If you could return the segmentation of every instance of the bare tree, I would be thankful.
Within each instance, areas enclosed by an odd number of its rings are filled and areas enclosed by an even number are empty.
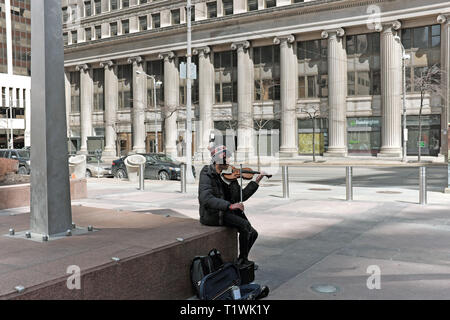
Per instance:
[[[422,161],[421,160],[422,148],[421,141],[422,143],[422,115],[424,106],[425,97],[427,93],[432,97],[436,96],[443,97],[443,90],[441,85],[442,71],[438,64],[435,64],[430,67],[426,67],[422,69],[419,76],[415,76],[413,83],[413,90],[420,92],[420,98],[419,121],[418,154],[418,162]]]
[[[325,115],[326,111],[320,104],[315,104],[313,105],[308,105],[300,108],[301,112],[306,114],[312,121],[313,128],[312,143],[313,158],[313,162],[316,162],[316,149],[315,145],[316,129],[316,119],[323,117]]]

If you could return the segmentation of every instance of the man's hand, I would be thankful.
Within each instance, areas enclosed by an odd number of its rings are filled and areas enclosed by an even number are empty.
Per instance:
[[[268,174],[263,171],[261,171],[260,174],[256,179],[256,183],[257,183],[259,184],[262,179]]]
[[[244,212],[244,207],[243,203],[234,203],[236,204],[231,204],[229,208],[229,209],[233,211],[234,210],[239,210],[243,212]]]

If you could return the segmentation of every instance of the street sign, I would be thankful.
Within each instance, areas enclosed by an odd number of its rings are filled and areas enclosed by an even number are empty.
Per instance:
[[[186,68],[187,64],[188,63],[182,62],[180,64],[180,79],[186,79],[187,77],[186,70],[188,69]],[[197,79],[196,64],[192,63],[191,64],[191,70],[190,77],[192,80],[196,80]]]

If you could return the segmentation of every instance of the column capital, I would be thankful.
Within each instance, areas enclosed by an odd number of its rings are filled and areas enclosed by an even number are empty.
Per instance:
[[[142,57],[140,56],[134,56],[132,57],[131,57],[127,59],[128,63],[133,64],[134,64],[138,65],[143,63],[144,61]]]
[[[450,14],[439,14],[437,18],[437,22],[440,24],[444,24],[446,23],[450,24]]]
[[[106,60],[108,61],[104,61],[100,62],[100,66],[106,69],[109,68],[110,68],[115,65],[114,61],[112,60]]]
[[[244,41],[240,41],[232,43],[231,45],[231,49],[233,50],[242,51],[248,49],[250,46],[250,42],[245,40]]]
[[[81,65],[77,65],[75,68],[76,71],[82,71],[86,72],[90,69],[90,65],[86,64],[79,64]]]
[[[165,62],[168,61],[169,61],[175,58],[175,53],[173,51],[169,51],[167,52],[163,52],[159,54],[159,59],[163,59]]]
[[[195,48],[193,50],[193,54],[196,55],[203,56],[203,57],[208,55],[209,53],[210,55],[211,50],[209,46],[203,46],[205,47],[201,47]]]
[[[273,41],[274,44],[277,45],[287,43],[291,44],[295,42],[295,36],[291,35],[285,35],[281,36],[276,36]]]
[[[402,25],[400,21],[396,20],[395,21],[391,21],[382,23],[382,24],[377,26],[376,29],[376,31],[381,32],[389,32],[396,31],[400,29]]]
[[[345,34],[345,30],[342,28],[334,28],[336,29],[331,29],[325,30],[321,33],[321,37],[324,39],[330,38],[333,37],[343,37]]]

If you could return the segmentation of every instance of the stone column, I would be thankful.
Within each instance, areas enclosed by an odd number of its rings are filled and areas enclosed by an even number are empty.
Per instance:
[[[329,143],[328,152],[325,153],[325,156],[332,157],[343,157],[347,156],[347,121],[346,117],[347,107],[346,103],[347,93],[347,61],[344,40],[345,31],[341,28],[327,30],[322,32],[322,38],[328,39],[328,73],[329,85],[328,89],[329,95],[328,109],[329,129],[328,127]]]
[[[401,26],[400,21],[393,21],[382,25],[380,41],[381,67],[381,75],[382,129],[382,145],[378,157],[402,157],[402,50],[401,43],[394,39]]]
[[[93,97],[93,80],[92,69],[86,64],[76,66],[76,70],[80,72],[80,97],[81,101],[80,120],[81,133],[80,131],[81,140],[81,144],[79,152],[81,154],[88,154],[87,143],[88,137],[92,135],[92,119]]]
[[[297,137],[297,120],[296,115],[297,89],[296,87],[298,74],[297,67],[296,55],[294,51],[295,36],[291,35],[279,36],[274,39],[274,44],[280,45],[280,92],[281,114],[281,137],[280,156],[285,157],[292,157],[298,155]]]
[[[238,125],[237,140],[238,142],[236,156],[236,160],[241,161],[251,157],[253,153],[253,131],[254,127],[253,120],[253,86],[254,88],[253,63],[250,54],[250,44],[247,40],[238,42],[232,43],[231,48],[233,50],[237,50],[238,78]]]
[[[71,89],[70,76],[70,72],[66,71],[65,72],[65,105],[66,113],[67,133],[67,137],[70,138],[70,131],[71,133],[70,127],[70,123],[71,103]]]
[[[146,99],[146,87],[147,81],[143,66],[144,62],[141,56],[131,57],[127,62],[132,64],[132,83],[133,97],[132,120],[133,144],[133,153],[145,153],[146,151],[145,141],[146,137],[145,119]]]
[[[100,66],[104,68],[104,93],[105,109],[104,113],[105,129],[105,148],[103,152],[104,158],[111,158],[117,156],[116,147],[116,114],[118,107],[118,88],[117,67],[112,60],[100,62]]]
[[[209,47],[201,47],[193,50],[193,54],[198,54],[199,58],[199,107],[200,121],[198,131],[196,132],[198,144],[197,145],[197,151],[203,161],[206,161],[210,159],[210,152],[207,148],[209,144],[210,133],[214,130],[213,116],[212,115],[214,100],[214,66],[211,60],[211,51]]]
[[[441,78],[443,93],[443,107],[441,117],[441,149],[440,153],[446,156],[448,162],[449,144],[450,116],[450,82],[449,78],[450,72],[450,14],[445,15],[439,15],[437,20],[441,25],[441,67],[442,73]],[[449,186],[450,184],[450,176],[449,178]]]
[[[177,157],[177,147],[176,143],[178,136],[177,121],[179,102],[179,75],[177,58],[173,52],[160,53],[159,57],[164,60],[164,99],[165,97],[164,105],[162,109],[162,114],[164,126],[164,132],[165,136],[164,140],[165,146],[165,153],[173,157]]]

